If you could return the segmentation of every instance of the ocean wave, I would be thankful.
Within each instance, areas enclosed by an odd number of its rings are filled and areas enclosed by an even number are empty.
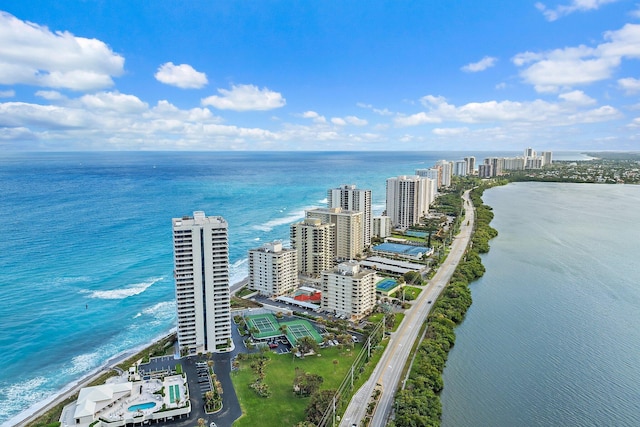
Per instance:
[[[158,318],[165,319],[169,318],[175,315],[176,305],[175,301],[163,301],[165,302],[160,302],[150,307],[146,308],[142,311],[142,314]]]
[[[125,288],[110,290],[97,290],[99,291],[82,290],[80,293],[89,294],[89,298],[100,299],[124,299],[141,293],[157,282],[164,279],[162,277],[155,278],[152,278],[145,282],[132,284]]]
[[[328,199],[326,198],[323,199],[318,201],[318,203],[322,204],[323,205],[327,205],[328,203]]]
[[[83,374],[95,368],[101,364],[101,360],[100,359],[102,355],[102,351],[96,351],[94,352],[81,354],[76,356],[72,358],[70,367],[63,369],[65,376],[79,374]]]
[[[303,219],[305,215],[305,211],[313,209],[318,208],[318,206],[310,206],[302,209],[291,212],[289,215],[271,220],[265,223],[260,225],[256,225],[252,226],[253,229],[266,232],[272,231],[272,229],[278,226],[287,225]]]

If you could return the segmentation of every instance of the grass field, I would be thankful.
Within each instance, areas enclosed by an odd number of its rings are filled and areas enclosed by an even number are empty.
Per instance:
[[[308,356],[303,359],[295,358],[290,354],[280,355],[272,353],[267,353],[269,360],[265,369],[266,375],[264,382],[269,385],[272,395],[268,398],[259,397],[249,386],[255,379],[255,375],[250,366],[251,360],[242,361],[239,370],[232,374],[232,381],[243,411],[243,416],[234,423],[234,427],[250,427],[254,426],[271,427],[292,426],[305,419],[305,410],[310,398],[301,398],[294,395],[292,388],[296,367],[305,371],[318,374],[323,377],[324,381],[321,388],[326,389],[337,388],[347,373],[355,357],[363,345],[357,343],[354,350],[340,349],[333,347],[320,350],[321,356]],[[332,364],[334,359],[339,361],[337,365]]]

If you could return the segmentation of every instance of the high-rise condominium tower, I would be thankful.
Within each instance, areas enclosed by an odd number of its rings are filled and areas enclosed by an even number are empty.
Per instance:
[[[335,224],[332,250],[333,256],[339,260],[349,260],[354,259],[363,254],[364,248],[362,235],[363,229],[362,223],[363,219],[363,212],[343,210],[341,207],[334,208],[318,208],[305,211],[306,218],[313,218],[320,219],[322,223]]]
[[[290,225],[290,236],[292,248],[296,250],[297,254],[297,268],[300,273],[307,276],[314,276],[318,277],[323,271],[331,268],[335,265],[334,261],[335,257],[335,229],[336,225],[332,223],[323,223],[319,218],[306,218],[304,221]]]
[[[386,182],[387,187],[386,196],[386,213],[391,219],[393,226],[402,229],[406,229],[418,223],[422,217],[428,214],[429,204],[432,197],[430,194],[432,187],[428,178],[424,178],[417,176],[399,176],[396,178],[388,178]]]
[[[225,351],[233,349],[231,334],[228,242],[228,223],[221,217],[207,217],[203,211],[195,211],[193,217],[173,218],[174,273],[176,286],[177,314],[177,324],[178,339],[181,351],[190,354]]]
[[[363,243],[364,247],[368,247],[371,242],[372,213],[371,208],[371,190],[357,189],[355,185],[343,185],[338,188],[328,189],[327,201],[327,208],[335,208],[339,207],[348,211],[355,211],[363,213]]]

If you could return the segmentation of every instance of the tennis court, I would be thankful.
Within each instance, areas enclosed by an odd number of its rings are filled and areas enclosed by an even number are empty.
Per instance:
[[[296,321],[284,322],[280,324],[286,326],[286,335],[288,339],[293,346],[297,345],[297,341],[305,336],[309,336],[313,338],[316,342],[320,343],[323,339],[313,326],[309,322],[305,320],[294,320]]]
[[[269,313],[262,313],[264,314],[248,315],[244,318],[250,331],[254,327],[258,332],[252,333],[252,336],[257,339],[262,339],[281,335],[282,334],[279,329],[279,325],[274,315]]]

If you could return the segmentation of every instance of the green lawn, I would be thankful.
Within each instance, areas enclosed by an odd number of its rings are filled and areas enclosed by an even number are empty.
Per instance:
[[[404,286],[403,288],[395,292],[393,295],[396,298],[402,298],[403,292],[404,289],[404,300],[407,301],[412,301],[416,299],[419,294],[422,290],[422,288],[420,288],[412,286]]]
[[[321,375],[324,380],[321,389],[337,388],[340,384],[348,371],[356,354],[360,351],[362,344],[356,344],[355,349],[340,349],[333,347],[319,350],[320,356],[308,356],[303,359],[295,358],[290,354],[280,355],[272,353],[267,353],[270,359],[265,369],[266,374],[265,381],[269,386],[272,393],[269,398],[261,398],[248,386],[255,380],[255,375],[250,366],[250,361],[242,361],[239,371],[232,373],[232,381],[243,411],[243,416],[234,423],[235,427],[253,426],[270,427],[292,426],[305,419],[305,410],[310,398],[299,398],[294,395],[292,388],[296,367],[305,371]],[[338,365],[333,364],[334,359],[338,360]]]
[[[405,316],[405,313],[399,312],[397,313],[395,313],[395,321],[394,326],[391,330],[395,332],[397,330]]]
[[[379,323],[384,315],[383,313],[375,313],[371,315],[370,315],[367,320],[368,321],[371,323],[375,324]]]

